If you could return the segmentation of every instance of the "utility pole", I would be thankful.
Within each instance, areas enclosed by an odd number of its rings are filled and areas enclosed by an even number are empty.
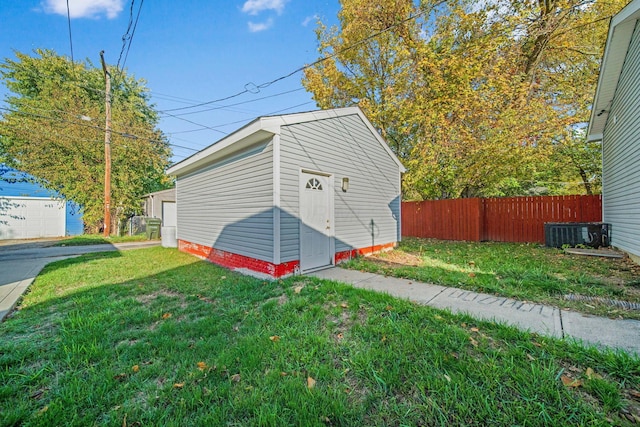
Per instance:
[[[105,169],[104,192],[104,228],[103,237],[110,237],[111,221],[110,205],[111,197],[111,149],[110,145],[111,139],[111,77],[106,65],[104,58],[104,51],[100,51],[100,55],[102,66],[104,72],[106,85],[105,92],[105,113],[106,117],[105,130]]]

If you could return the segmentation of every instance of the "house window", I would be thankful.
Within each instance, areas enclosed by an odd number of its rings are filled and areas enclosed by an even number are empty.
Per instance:
[[[306,185],[306,189],[317,190],[318,190],[322,191],[323,189],[321,184],[319,180],[315,178],[310,178]]]

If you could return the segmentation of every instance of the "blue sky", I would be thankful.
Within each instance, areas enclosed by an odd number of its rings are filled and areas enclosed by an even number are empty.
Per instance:
[[[200,113],[180,116],[190,122],[162,114],[160,127],[169,137],[172,144],[200,150],[258,116],[312,110],[317,107],[301,84],[302,72],[261,89],[258,94],[253,86],[279,78],[318,58],[315,30],[318,17],[325,23],[336,24],[339,7],[338,0],[134,0],[134,18],[141,6],[139,18],[125,65],[129,73],[146,80],[156,107],[160,111],[188,106],[229,96],[250,88],[249,92],[235,98],[203,107],[170,112],[174,115],[208,109]],[[0,58],[14,58],[14,50],[28,53],[37,48],[53,49],[60,54],[71,56],[66,0],[2,0],[0,7]],[[94,64],[99,65],[99,51],[104,50],[107,63],[116,64],[123,45],[122,38],[129,24],[131,0],[69,0],[74,60],[89,58]],[[174,146],[174,160],[178,161],[194,152]],[[0,86],[0,96],[3,100],[7,90]]]

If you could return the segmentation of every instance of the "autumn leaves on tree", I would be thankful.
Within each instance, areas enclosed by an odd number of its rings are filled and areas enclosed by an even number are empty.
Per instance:
[[[540,190],[552,193],[599,191],[599,147],[585,142],[581,127],[587,120],[597,80],[599,63],[606,38],[608,19],[624,5],[622,1],[529,1],[525,2],[423,1],[418,4],[410,0],[342,0],[338,27],[328,29],[320,22],[317,31],[321,61],[306,70],[303,83],[322,109],[358,104],[408,168],[403,181],[405,199],[427,199],[530,194]]]
[[[64,197],[82,206],[86,226],[97,228],[102,223],[104,204],[104,163],[105,84],[102,70],[89,63],[74,62],[49,50],[36,50],[34,57],[16,51],[17,61],[7,59],[0,66],[0,77],[12,94],[5,99],[9,107],[3,109],[0,124],[0,161],[30,174],[44,187],[57,191]],[[115,75],[112,93],[112,132],[111,139],[112,173],[111,188],[113,228],[117,220],[140,209],[140,195],[165,188],[170,180],[164,173],[171,155],[167,139],[157,128],[158,116],[149,101],[149,96],[143,81],[137,80],[119,70]]]

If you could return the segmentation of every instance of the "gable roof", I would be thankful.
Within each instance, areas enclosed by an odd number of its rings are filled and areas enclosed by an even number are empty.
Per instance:
[[[211,145],[172,166],[167,170],[167,174],[179,176],[192,172],[214,161],[239,150],[250,146],[280,133],[280,128],[284,126],[332,118],[337,118],[357,114],[369,129],[371,133],[398,166],[401,172],[407,171],[364,114],[359,107],[340,108],[282,115],[260,117]]]
[[[595,98],[593,103],[587,135],[588,140],[592,141],[601,140],[604,129],[622,70],[627,54],[636,23],[640,17],[640,0],[633,0],[611,19],[609,30],[602,61]]]

